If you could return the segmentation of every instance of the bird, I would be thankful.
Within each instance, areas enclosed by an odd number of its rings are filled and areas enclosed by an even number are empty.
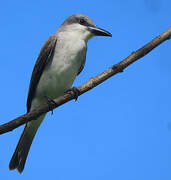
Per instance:
[[[61,25],[56,32],[47,39],[43,45],[41,49],[32,72],[29,88],[27,100],[27,113],[33,110],[43,104],[47,103],[47,101],[53,102],[53,99],[58,97],[62,95],[69,90],[73,90],[76,93],[78,89],[74,88],[72,89],[72,85],[76,77],[80,74],[84,67],[86,59],[87,47],[87,43],[92,37],[97,36],[107,36],[111,37],[113,35],[111,33],[101,28],[97,27],[91,18],[85,15],[81,14],[74,14],[66,19]],[[46,114],[43,114],[35,120],[26,123],[15,150],[9,164],[9,169],[12,170],[17,169],[19,173],[23,172],[28,154],[33,140],[38,129]]]

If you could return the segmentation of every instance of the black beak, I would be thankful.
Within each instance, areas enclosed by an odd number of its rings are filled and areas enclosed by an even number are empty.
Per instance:
[[[95,26],[90,26],[88,27],[89,31],[90,31],[96,36],[108,36],[112,37],[112,34],[109,32],[105,30]]]

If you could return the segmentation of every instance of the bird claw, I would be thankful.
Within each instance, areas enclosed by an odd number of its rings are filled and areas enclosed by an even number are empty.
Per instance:
[[[52,99],[45,95],[44,97],[46,98],[49,108],[52,108],[53,105],[57,105],[57,103]],[[53,108],[51,111],[51,115],[53,115]]]
[[[78,97],[80,94],[80,90],[79,89],[75,87],[72,87],[65,92],[66,93],[68,93],[73,92],[74,94],[74,98],[76,102],[78,98]]]

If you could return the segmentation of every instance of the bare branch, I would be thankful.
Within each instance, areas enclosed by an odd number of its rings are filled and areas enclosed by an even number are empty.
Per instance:
[[[112,76],[120,72],[123,72],[124,69],[131,64],[137,60],[144,56],[166,40],[170,39],[171,35],[171,27],[163,33],[161,34],[141,48],[136,51],[132,53],[126,58],[122,61],[117,64],[116,64],[102,73],[95,77],[90,79],[90,80],[83,84],[79,87],[78,88],[80,91],[80,95],[86,92],[100,84]],[[56,102],[56,106],[55,104],[50,107],[46,104],[42,105],[38,108],[11,121],[2,125],[0,125],[0,134],[2,134],[11,131],[16,128],[32,120],[34,120],[40,115],[60,106],[69,101],[73,99],[74,99],[74,95],[72,92],[69,94],[65,94],[65,95],[55,99],[53,100]]]

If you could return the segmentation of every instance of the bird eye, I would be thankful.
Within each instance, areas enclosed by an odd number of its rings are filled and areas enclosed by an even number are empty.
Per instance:
[[[85,21],[82,17],[79,21],[79,22],[81,25],[85,24]]]

